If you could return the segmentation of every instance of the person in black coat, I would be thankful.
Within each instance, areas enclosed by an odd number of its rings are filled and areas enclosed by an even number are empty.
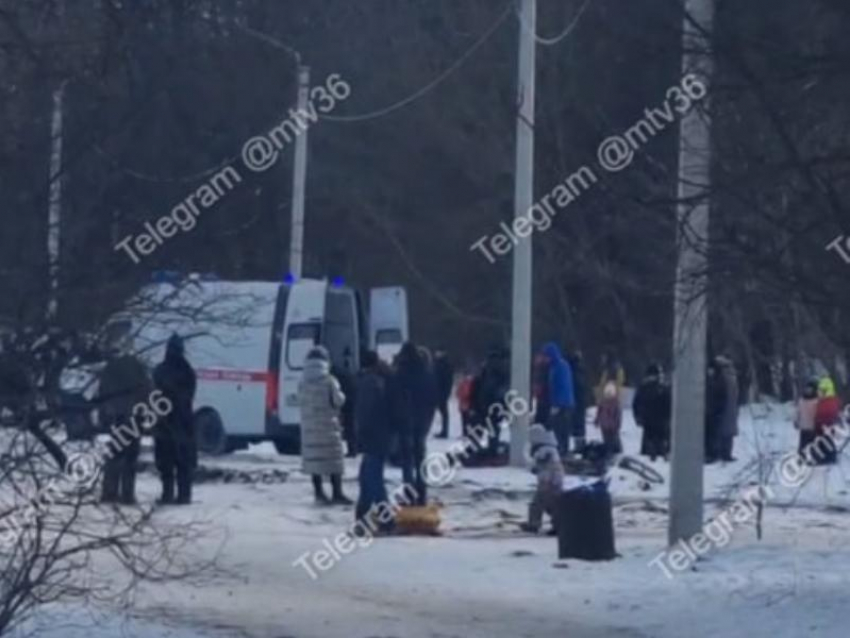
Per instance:
[[[405,483],[415,488],[419,505],[424,505],[427,500],[427,487],[423,471],[422,463],[426,454],[426,441],[436,407],[436,387],[433,381],[433,375],[423,354],[414,344],[407,342],[402,347],[395,360],[396,370],[392,385],[392,395],[393,415],[398,434],[403,478]]]
[[[491,349],[483,366],[473,383],[472,400],[475,413],[476,425],[486,425],[489,435],[489,439],[486,449],[480,451],[488,457],[495,458],[499,453],[500,437],[503,420],[509,414],[506,403],[506,396],[510,389],[509,353],[503,348],[498,347]]]
[[[721,432],[724,413],[726,408],[727,394],[726,386],[720,367],[716,361],[712,360],[708,367],[706,381],[705,408],[705,462],[709,464],[714,463],[722,457],[722,445]]]
[[[434,373],[437,389],[437,407],[441,417],[441,429],[436,437],[445,439],[449,437],[450,424],[449,409],[448,404],[453,390],[455,370],[452,363],[445,351],[439,350],[435,352],[434,363]]]
[[[670,449],[671,392],[669,386],[663,381],[661,368],[660,364],[652,364],[647,367],[644,378],[637,390],[633,402],[633,414],[637,425],[643,429],[641,448],[641,454],[647,456],[653,461],[658,457],[666,457]]]
[[[533,423],[540,424],[549,430],[549,418],[551,410],[551,403],[549,395],[549,388],[550,366],[548,359],[541,354],[535,356],[535,362],[533,368],[533,383],[535,402],[535,410],[533,418]]]
[[[197,461],[197,454],[193,418],[193,402],[197,384],[195,372],[185,357],[183,340],[175,333],[168,341],[164,360],[154,370],[154,385],[171,404],[171,409],[159,422],[155,431],[155,459],[162,483],[161,504],[175,503],[175,477],[177,485],[176,504],[190,504],[192,495],[192,480]]]
[[[390,448],[392,425],[390,397],[391,373],[382,363],[375,352],[370,351],[363,354],[363,368],[357,379],[356,388],[358,399],[355,410],[355,421],[359,445],[362,456],[359,474],[359,486],[360,490],[355,512],[356,520],[362,520],[376,504],[387,502],[387,493],[384,481],[384,468]]]
[[[20,351],[20,346],[12,334],[4,334],[0,339],[0,415],[7,409],[13,419],[23,418],[24,409],[31,402],[33,387],[24,364],[26,353]]]
[[[332,366],[330,372],[336,378],[345,397],[345,400],[340,410],[340,419],[347,450],[347,456],[351,458],[356,457],[358,451],[355,422],[356,390],[356,379],[351,370],[350,357],[346,356],[346,363],[342,366]]]
[[[587,397],[587,381],[581,352],[577,351],[567,357],[572,369],[572,377],[574,393],[575,405],[571,415],[571,434],[574,440],[574,448],[579,454],[585,445],[586,433],[586,415],[588,402]]]

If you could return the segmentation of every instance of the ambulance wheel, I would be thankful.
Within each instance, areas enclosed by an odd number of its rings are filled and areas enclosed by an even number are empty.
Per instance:
[[[196,412],[194,419],[195,425],[198,451],[204,454],[215,456],[223,455],[231,451],[228,439],[221,419],[218,413],[212,408],[202,408]]]
[[[288,439],[274,439],[273,443],[278,454],[283,455],[298,455],[300,451],[297,443]]]

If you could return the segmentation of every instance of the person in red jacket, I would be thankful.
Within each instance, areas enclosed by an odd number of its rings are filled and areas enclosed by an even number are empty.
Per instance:
[[[841,424],[841,404],[836,392],[834,383],[830,377],[823,377],[818,384],[818,402],[815,414],[815,440],[809,445],[805,455],[811,463],[822,465],[830,465],[837,463],[837,453],[836,444],[830,433],[830,429]]]

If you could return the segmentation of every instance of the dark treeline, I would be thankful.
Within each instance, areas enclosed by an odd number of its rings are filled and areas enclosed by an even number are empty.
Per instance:
[[[335,72],[351,85],[352,96],[338,105],[329,118],[311,127],[307,200],[306,265],[309,274],[341,275],[362,288],[397,283],[409,287],[416,340],[449,349],[456,358],[479,356],[490,343],[507,339],[510,319],[510,254],[491,264],[469,246],[512,216],[518,23],[510,0],[169,0],[0,0],[0,312],[26,322],[43,314],[47,284],[46,230],[52,93],[66,81],[61,322],[82,328],[96,325],[155,270],[213,272],[225,279],[278,279],[287,271],[292,163],[290,148],[267,173],[249,173],[238,158],[243,142],[279,123],[294,103],[296,75],[293,57],[242,28],[264,33],[300,52],[316,85]],[[850,353],[846,284],[850,266],[825,246],[850,227],[846,210],[850,79],[850,13],[842,0],[720,1],[713,54],[717,72],[710,99],[714,118],[711,280],[711,347],[755,369],[764,390],[771,390],[770,365],[818,357],[833,368]],[[582,349],[592,366],[606,348],[618,352],[633,379],[649,358],[669,362],[675,257],[678,132],[675,123],[643,146],[631,167],[617,174],[599,173],[600,182],[558,215],[551,230],[535,234],[535,337]],[[540,197],[580,166],[596,164],[596,147],[605,137],[628,129],[681,80],[681,5],[676,0],[594,0],[571,33],[553,46],[539,46],[535,190]],[[171,210],[230,160],[245,179],[188,232],[180,232],[137,266],[113,246]],[[540,0],[539,32],[544,39],[561,33],[585,3],[581,0]],[[401,108],[380,112],[427,87],[451,68],[447,77]]]

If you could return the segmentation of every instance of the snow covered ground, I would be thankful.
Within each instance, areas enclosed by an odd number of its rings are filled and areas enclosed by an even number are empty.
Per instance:
[[[534,482],[530,472],[512,468],[460,469],[448,486],[434,489],[431,495],[444,503],[442,538],[383,537],[342,557],[314,579],[294,562],[351,527],[352,508],[315,507],[308,479],[298,472],[298,458],[278,456],[268,444],[225,458],[204,460],[204,465],[249,474],[289,471],[286,481],[207,483],[197,486],[197,504],[191,508],[163,510],[158,516],[209,521],[217,532],[199,543],[206,554],[220,553],[220,564],[227,572],[199,590],[176,585],[147,586],[139,593],[137,618],[84,634],[89,638],[124,636],[322,638],[587,637],[645,637],[664,638],[730,636],[796,638],[803,636],[845,637],[850,629],[845,613],[850,574],[846,508],[850,508],[849,463],[830,469],[818,468],[802,489],[783,488],[773,479],[774,496],[765,515],[764,538],[758,541],[752,524],[740,525],[730,543],[671,580],[649,563],[665,549],[667,484],[648,487],[635,475],[618,470],[612,477],[618,550],[622,557],[605,564],[558,560],[555,538],[520,535],[515,524],[523,519]],[[735,463],[706,467],[707,516],[716,514],[758,475],[752,459],[793,450],[797,439],[784,407],[743,411]],[[627,412],[623,438],[627,453],[639,449],[639,432]],[[157,488],[154,476],[146,474],[141,482],[142,498],[153,498]],[[356,496],[356,462],[349,461],[346,484],[349,496]],[[184,633],[155,633],[166,619],[170,627],[192,627]],[[50,638],[78,638],[74,633],[39,633]],[[398,485],[399,471],[390,468],[387,479]],[[654,467],[667,478],[667,464],[659,460]],[[442,441],[433,441],[435,450],[448,445]]]

